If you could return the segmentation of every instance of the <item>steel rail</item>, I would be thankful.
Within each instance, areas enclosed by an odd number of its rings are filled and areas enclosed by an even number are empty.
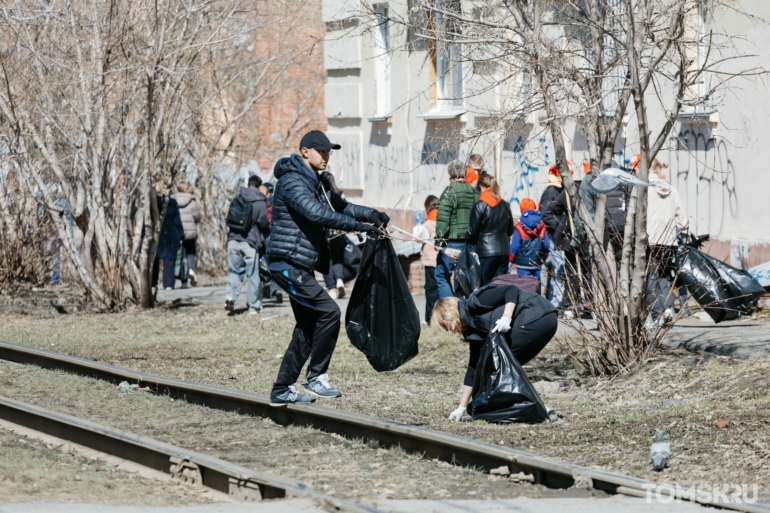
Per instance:
[[[149,387],[153,392],[218,409],[268,418],[281,425],[302,425],[341,435],[345,437],[373,440],[385,447],[400,447],[404,450],[456,464],[479,467],[489,470],[506,465],[512,474],[521,472],[532,475],[535,482],[551,488],[568,488],[579,482],[608,493],[649,497],[657,491],[662,491],[675,498],[709,505],[713,499],[709,494],[614,473],[584,467],[534,455],[529,453],[443,432],[355,413],[313,405],[304,406],[294,405],[278,408],[269,406],[269,397],[264,395],[152,375],[61,353],[0,341],[0,359],[21,363],[34,364],[44,368],[63,370],[116,383],[123,381]],[[750,513],[770,513],[770,505],[741,503],[737,502],[719,502],[718,507]]]
[[[67,441],[171,475],[174,480],[196,486],[201,486],[227,494],[234,499],[247,502],[294,497],[312,498],[330,505],[336,510],[354,513],[375,513],[379,510],[343,500],[311,490],[301,481],[289,478],[256,472],[223,460],[127,432],[107,427],[82,419],[6,398],[0,396],[0,418],[13,424]]]

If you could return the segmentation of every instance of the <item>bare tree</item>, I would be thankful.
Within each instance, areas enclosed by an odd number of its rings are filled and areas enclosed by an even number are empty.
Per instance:
[[[666,143],[682,110],[710,109],[719,102],[720,92],[735,78],[764,73],[761,69],[738,67],[734,61],[745,56],[734,50],[732,36],[719,31],[717,23],[724,11],[739,12],[737,2],[713,0],[510,0],[491,2],[444,0],[416,0],[406,16],[391,16],[391,23],[416,39],[426,40],[432,51],[459,56],[446,69],[465,64],[465,70],[480,66],[495,69],[486,81],[475,78],[475,87],[464,90],[463,99],[472,105],[474,96],[494,89],[501,99],[495,107],[473,107],[483,122],[463,132],[463,140],[471,142],[491,135],[500,138],[525,120],[539,119],[538,135],[546,132],[553,141],[554,157],[571,203],[573,222],[585,227],[591,276],[572,291],[575,300],[589,301],[602,333],[598,336],[583,326],[584,352],[577,358],[592,373],[615,373],[635,365],[657,347],[665,331],[644,330],[646,281],[650,273],[646,227],[646,188],[634,188],[630,194],[620,255],[604,243],[606,198],[599,194],[592,217],[580,200],[568,167],[565,131],[567,124],[579,125],[585,134],[594,178],[611,165],[618,137],[635,122],[641,157],[638,177],[646,181],[651,163]],[[374,8],[368,7],[370,25],[377,23]]]
[[[221,159],[226,159],[233,139],[237,138],[241,119],[259,100],[267,97],[297,45],[287,50],[277,43],[266,56],[256,54],[254,44],[258,31],[278,30],[284,40],[296,23],[293,16],[306,2],[284,3],[284,19],[263,15],[275,4],[266,0],[167,0],[152,2],[88,2],[84,0],[41,2],[14,0],[3,3],[0,13],[3,34],[0,39],[0,135],[7,143],[9,164],[50,215],[58,237],[79,278],[96,304],[103,308],[119,308],[131,301],[152,307],[151,273],[167,200],[155,201],[154,184],[172,184],[192,166],[207,172]]]

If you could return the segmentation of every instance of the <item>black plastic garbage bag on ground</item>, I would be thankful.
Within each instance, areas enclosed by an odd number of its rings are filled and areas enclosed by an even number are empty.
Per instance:
[[[346,327],[348,336],[355,347],[362,351],[374,369],[380,372],[394,370],[413,358],[418,354],[418,342],[421,328],[420,317],[397,256],[389,239],[377,236],[367,240],[364,246],[358,273],[346,312]]]
[[[735,305],[737,311],[742,314],[747,313],[766,292],[760,283],[747,271],[735,268],[707,254],[703,253],[703,255],[716,269],[725,288]]]
[[[480,260],[474,246],[470,245],[466,245],[465,249],[460,253],[454,273],[455,295],[459,297],[468,297],[476,290],[482,287],[482,276]]]
[[[480,419],[495,423],[537,423],[549,419],[547,409],[512,352],[504,334],[496,333],[490,335],[482,349],[475,375],[471,401],[466,409],[473,421]]]
[[[680,248],[677,256],[678,272],[677,279],[679,284],[684,284],[688,291],[716,323],[737,318],[740,314],[748,312],[751,306],[764,294],[764,290],[748,272],[737,269],[722,262],[692,247]]]

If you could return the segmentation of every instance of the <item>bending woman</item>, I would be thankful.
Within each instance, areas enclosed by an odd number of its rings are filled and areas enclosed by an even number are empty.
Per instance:
[[[475,374],[482,348],[490,333],[502,332],[517,360],[522,366],[534,358],[556,334],[558,323],[557,312],[551,303],[538,294],[522,291],[517,287],[509,285],[489,285],[476,291],[465,301],[453,297],[441,299],[436,303],[431,320],[431,326],[438,331],[460,335],[469,343],[470,357],[463,384],[462,397],[458,408],[450,414],[449,419],[459,421],[465,412],[471,397]]]

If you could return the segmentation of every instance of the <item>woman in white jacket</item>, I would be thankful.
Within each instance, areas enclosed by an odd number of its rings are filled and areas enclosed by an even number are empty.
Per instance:
[[[673,317],[674,294],[671,289],[676,272],[675,261],[678,233],[687,229],[689,222],[682,209],[678,191],[667,179],[664,169],[669,166],[654,158],[650,171],[649,179],[651,186],[648,190],[647,229],[651,270],[651,274],[648,280],[648,302],[651,306],[651,322],[647,327],[654,327],[659,321],[666,321]]]

